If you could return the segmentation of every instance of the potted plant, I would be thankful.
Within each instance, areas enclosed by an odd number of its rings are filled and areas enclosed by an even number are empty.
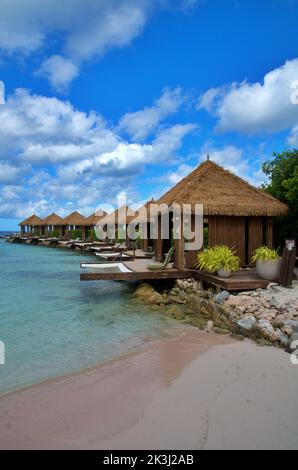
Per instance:
[[[272,250],[265,246],[263,246],[256,249],[252,257],[252,262],[256,262],[257,272],[263,279],[273,281],[279,278],[281,263],[281,258],[276,250]]]
[[[206,271],[210,273],[216,273],[217,271],[218,276],[227,278],[234,272],[238,270],[240,266],[240,260],[238,256],[236,256],[235,251],[232,251],[229,247],[225,246],[217,246],[205,249],[203,252],[199,253],[197,259],[196,268]]]

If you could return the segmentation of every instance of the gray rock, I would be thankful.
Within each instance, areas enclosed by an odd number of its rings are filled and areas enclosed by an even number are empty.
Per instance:
[[[220,304],[229,298],[230,296],[229,292],[225,291],[223,291],[215,295],[214,299],[217,304]]]
[[[256,321],[255,317],[251,316],[247,316],[249,317],[244,317],[236,321],[236,324],[242,329],[246,331],[250,331],[253,330],[256,325]]]
[[[297,341],[298,341],[298,333],[293,333],[290,338],[288,344],[288,350],[289,352],[293,352],[297,350],[297,345],[295,344],[296,345],[292,344]]]
[[[275,307],[279,304],[278,303],[277,299],[273,296],[269,301],[270,308],[271,307]]]

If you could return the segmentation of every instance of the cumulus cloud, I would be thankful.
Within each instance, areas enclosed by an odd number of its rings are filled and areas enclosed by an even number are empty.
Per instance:
[[[229,145],[222,148],[217,148],[207,143],[206,143],[202,149],[199,161],[201,162],[205,161],[209,155],[210,160],[229,170],[233,173],[244,179],[254,186],[258,187],[266,181],[266,177],[260,168],[256,165],[255,158],[252,162],[249,157],[245,155],[243,149],[232,145]]]
[[[110,201],[114,196],[125,189],[133,193],[133,178],[141,174],[147,164],[160,164],[175,161],[176,154],[182,146],[184,138],[197,127],[193,124],[177,124],[157,130],[148,143],[142,143],[121,137],[111,123],[107,123],[101,115],[93,111],[86,113],[75,108],[70,102],[33,94],[26,89],[19,89],[7,98],[5,105],[0,107],[0,195],[0,214],[4,215],[11,211],[10,216],[14,215],[18,217],[25,212],[36,211],[43,216],[50,207],[51,211],[60,209],[69,210],[70,201],[74,207],[96,207],[100,200]],[[21,189],[22,198],[19,197],[18,185]],[[12,194],[16,191],[14,200]]]
[[[214,113],[218,120],[217,129],[222,132],[231,131],[236,131],[241,133],[250,134],[265,132],[272,132],[286,130],[295,126],[298,122],[298,105],[293,104],[292,98],[293,92],[292,84],[297,80],[298,74],[298,59],[293,59],[288,61],[282,66],[273,70],[266,74],[262,82],[250,83],[246,82],[240,83],[235,83],[225,87],[216,89],[211,89],[202,95],[199,101],[198,108],[204,108]]]
[[[41,70],[50,80],[52,84],[61,88],[63,79],[67,85],[77,74],[77,67],[84,61],[101,57],[111,48],[128,46],[142,31],[155,10],[160,9],[193,6],[197,0],[123,0],[16,0],[0,0],[0,52],[5,55],[20,54],[24,56],[41,51],[54,37],[58,52],[58,56],[49,57],[41,66]]]
[[[288,143],[294,147],[298,148],[298,125],[292,129],[292,130],[288,138]]]
[[[47,77],[52,86],[58,90],[63,91],[67,88],[74,78],[78,75],[79,71],[77,65],[70,60],[66,59],[59,55],[54,55],[43,62],[43,63],[38,71],[39,75]]]
[[[5,103],[5,86],[4,82],[0,80],[0,105],[6,104]]]
[[[152,107],[147,107],[137,112],[127,113],[120,119],[119,126],[119,130],[128,133],[134,140],[140,140],[146,137],[154,131],[160,123],[163,120],[170,115],[176,113],[184,100],[181,88],[178,87],[173,90],[166,88],[159,99],[155,101]]]

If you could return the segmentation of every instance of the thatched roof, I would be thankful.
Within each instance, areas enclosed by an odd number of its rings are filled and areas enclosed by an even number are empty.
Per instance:
[[[18,224],[20,226],[27,226],[25,225],[32,226],[39,226],[43,225],[42,221],[43,220],[36,215],[34,214],[27,218],[23,221]]]
[[[205,161],[158,200],[158,204],[166,204],[169,206],[174,203],[179,204],[192,204],[194,209],[194,204],[203,204],[204,208],[204,215],[250,216],[272,216],[283,215],[287,213],[288,207],[262,190],[254,187],[244,180],[211,161]]]
[[[86,225],[86,219],[83,215],[76,211],[75,211],[63,219],[63,225],[71,225],[82,226]]]
[[[142,206],[137,210],[137,212],[139,219],[138,219],[140,223],[150,222],[151,218],[150,217],[150,205],[152,204],[156,204],[156,202],[153,197],[151,200],[149,200]]]
[[[101,224],[102,223],[110,225],[116,224],[114,225],[121,225],[130,223],[136,216],[136,212],[131,209],[125,205],[124,205],[117,209],[113,212],[109,214],[101,220]]]
[[[90,226],[96,226],[96,225],[101,219],[107,215],[108,214],[104,211],[101,211],[101,210],[92,214],[88,217],[86,219],[85,225]]]
[[[61,217],[54,213],[52,213],[44,219],[42,225],[57,226],[59,226],[63,225],[63,220]]]

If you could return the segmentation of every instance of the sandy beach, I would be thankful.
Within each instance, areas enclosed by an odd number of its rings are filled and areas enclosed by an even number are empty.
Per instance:
[[[92,369],[65,377],[51,380],[5,396],[0,399],[0,449],[240,449],[294,449],[298,447],[298,412],[296,404],[298,381],[298,367],[291,364],[289,354],[275,348],[260,347],[249,341],[238,342],[229,337],[206,333],[188,327],[180,336],[152,341],[143,351],[126,355]]]

